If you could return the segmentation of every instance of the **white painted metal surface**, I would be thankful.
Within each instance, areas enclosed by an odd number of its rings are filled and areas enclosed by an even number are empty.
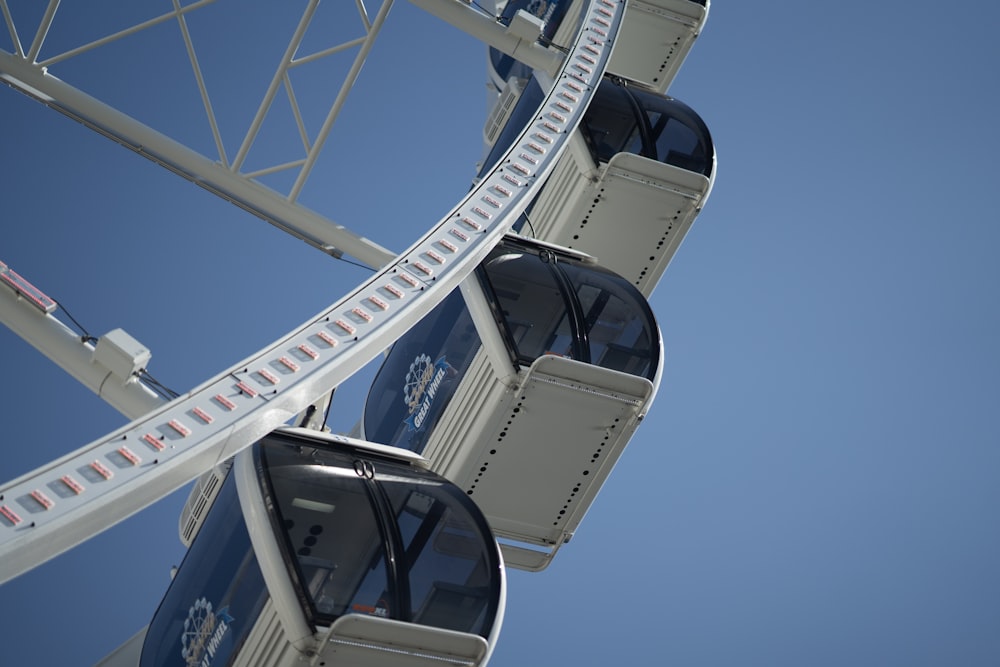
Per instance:
[[[651,294],[711,193],[712,180],[700,174],[630,153],[618,153],[606,164],[595,166],[580,136],[576,136],[537,199],[530,216],[533,232],[548,241],[597,256],[601,265],[625,277],[647,297]]]
[[[609,72],[640,82],[661,93],[666,92],[708,18],[710,3],[706,1],[705,6],[686,0],[631,0],[623,21],[620,34],[621,48],[617,49],[608,68]]]
[[[334,623],[318,660],[326,660],[329,664],[348,665],[355,667],[437,667],[443,664],[458,667],[473,667],[483,664],[488,656],[488,643],[477,635],[440,629],[371,616],[353,614],[343,616]]]
[[[554,74],[563,62],[564,56],[561,52],[541,46],[537,41],[526,38],[496,21],[494,17],[475,11],[465,4],[454,0],[410,0],[410,2],[486,43],[512,56],[532,68]],[[581,4],[574,16],[578,16]]]
[[[659,376],[652,380],[557,356],[541,356],[521,374],[517,387],[499,383],[481,351],[470,367],[425,451],[435,469],[465,490],[487,516],[495,533],[501,538],[507,565],[535,571],[547,567],[562,544],[571,538],[654,399]]]

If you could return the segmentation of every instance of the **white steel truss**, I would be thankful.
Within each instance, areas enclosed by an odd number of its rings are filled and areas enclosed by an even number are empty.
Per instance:
[[[61,17],[59,0],[51,0],[37,17],[29,11],[36,2],[16,13],[13,0],[0,0],[0,8],[13,47],[11,52],[0,49],[0,80],[27,94],[286,231],[335,256],[347,254],[373,267],[383,266],[396,254],[300,205],[297,201],[394,2],[385,0],[373,13],[362,0],[355,0],[356,16],[353,33],[309,52],[303,43],[316,19],[319,0],[308,0],[246,130],[221,127],[213,107],[214,94],[208,85],[189,22],[196,14],[208,11],[217,0],[199,0],[187,3],[171,0],[171,11],[140,20],[78,45],[55,44],[47,38]],[[174,23],[194,78],[212,140],[214,154],[192,148],[185,141],[171,137],[55,77],[54,72],[128,38],[170,28]],[[335,95],[317,129],[308,128],[292,76],[296,69],[332,60],[345,54],[354,54]],[[263,124],[283,92],[301,143],[301,156],[286,162],[248,167],[248,159],[261,136]],[[279,173],[292,174],[291,183],[283,193],[262,184],[260,178]],[[224,136],[241,136],[237,149],[228,151]],[[338,72],[332,64],[328,82]]]

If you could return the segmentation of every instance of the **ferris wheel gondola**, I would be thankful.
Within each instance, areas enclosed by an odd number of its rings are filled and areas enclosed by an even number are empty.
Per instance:
[[[360,432],[364,438],[412,450],[428,458],[433,468],[459,485],[482,507],[497,534],[508,539],[503,546],[508,564],[533,571],[547,567],[561,545],[571,537],[651,403],[661,376],[662,343],[654,317],[643,295],[626,280],[596,264],[592,258],[520,237],[507,237],[490,254],[476,272],[476,284],[455,293],[401,338],[388,354],[369,390]]]
[[[626,8],[615,51],[607,72],[641,83],[658,94],[666,92],[699,35],[708,17],[710,0],[631,0]],[[519,13],[537,21],[540,28],[539,41],[554,48],[570,43],[579,28],[577,20],[584,0],[497,0],[499,22],[509,25]],[[488,49],[488,84],[494,96],[500,93],[511,76],[527,78],[532,70],[514,57],[495,47]]]
[[[505,580],[499,548],[481,512],[465,493],[427,468],[427,461],[407,451],[304,429],[280,429],[238,454],[143,638],[139,667],[161,667],[209,664],[255,664],[253,656],[268,655],[268,667],[299,666],[303,654],[327,665],[423,665],[429,660],[485,665],[498,637],[505,603]]]
[[[523,234],[595,256],[606,267],[626,277],[649,297],[711,193],[716,171],[715,147],[710,132],[701,117],[685,103],[619,77],[606,76],[601,82],[582,121],[549,180],[513,228]],[[525,80],[515,77],[509,79],[484,132],[488,151],[482,162],[483,173],[496,163],[520,126],[531,117],[545,88],[542,73]]]

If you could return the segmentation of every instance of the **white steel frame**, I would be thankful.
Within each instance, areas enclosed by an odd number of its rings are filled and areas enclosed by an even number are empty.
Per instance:
[[[0,582],[6,581],[102,531],[245,448],[354,373],[431,310],[468,276],[528,205],[556,163],[606,69],[625,7],[622,0],[590,0],[578,35],[537,114],[490,173],[416,243],[397,257],[295,204],[295,188],[283,199],[232,168],[216,164],[53,78],[36,60],[59,3],[51,1],[29,49],[21,47],[5,0],[0,5],[19,53],[0,55],[0,78],[194,181],[189,166],[209,180],[205,186],[299,237],[335,247],[382,269],[370,279],[278,341],[189,392],[108,435],[0,488],[0,508],[15,513],[18,503],[30,503],[42,489],[63,486],[71,491],[27,519],[0,524]],[[184,7],[174,0],[174,12],[159,20],[176,19],[183,25],[184,14],[207,4],[201,1]],[[106,463],[121,460],[131,463],[112,474]],[[307,156],[299,173],[307,175],[312,163]],[[340,109],[336,101],[328,117],[331,123]],[[271,87],[262,108],[274,100]],[[208,94],[201,88],[209,116]],[[189,54],[197,71],[197,62],[189,45]],[[377,17],[367,34],[372,39]],[[284,77],[281,67],[274,81]]]
[[[337,257],[345,253],[373,267],[385,266],[396,254],[298,204],[297,200],[395,0],[384,0],[373,17],[362,0],[354,0],[362,35],[312,54],[298,55],[302,40],[313,20],[320,0],[309,0],[237,152],[230,158],[227,154],[193,41],[187,28],[186,16],[217,0],[200,0],[186,5],[172,0],[174,10],[64,52],[39,58],[47,35],[56,19],[60,0],[51,0],[26,49],[19,38],[27,29],[19,31],[6,0],[0,0],[0,9],[15,48],[14,54],[0,51],[0,79],[70,117],[295,236]],[[171,20],[178,23],[218,154],[210,157],[199,153],[51,75],[49,70],[78,56]],[[289,73],[294,68],[352,49],[357,49],[353,63],[315,138],[308,136]],[[247,172],[240,171],[260,132],[260,128],[282,87],[287,92],[305,153],[300,159]],[[257,182],[258,177],[286,170],[298,170],[290,191],[281,194]]]

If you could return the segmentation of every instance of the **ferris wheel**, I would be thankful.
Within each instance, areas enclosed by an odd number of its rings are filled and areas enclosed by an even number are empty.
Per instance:
[[[197,18],[208,15],[201,36],[233,38],[226,27],[240,24],[232,12],[223,15],[221,2],[174,3],[171,11],[121,26],[58,53],[48,50],[64,12],[57,1],[23,24],[24,8],[2,3],[12,50],[0,54],[0,70],[4,82],[331,256],[367,265],[376,271],[340,299],[270,345],[168,402],[145,373],[150,351],[121,329],[84,342],[53,316],[55,302],[18,271],[14,257],[3,268],[4,323],[35,344],[134,421],[84,447],[3,486],[0,575],[5,581],[95,534],[232,457],[322,399],[425,318],[467,279],[524,215],[568,155],[579,165],[582,139],[576,132],[607,71],[640,83],[643,88],[662,94],[704,22],[708,3],[676,1],[661,5],[600,0],[564,4],[563,11],[581,21],[557,21],[517,9],[519,3],[489,9],[450,0],[420,0],[413,4],[454,25],[533,72],[542,93],[537,113],[519,126],[508,144],[484,129],[488,148],[474,188],[399,255],[370,240],[364,229],[354,231],[330,221],[301,203],[334,127],[388,18],[392,0],[372,11],[359,1],[350,10],[356,30],[339,41],[314,36],[344,33],[346,7],[338,7],[337,20],[322,12],[318,0],[307,2],[294,22],[284,15],[284,48],[237,143],[216,112],[217,100],[199,56]],[[167,25],[179,33],[180,51],[190,70],[210,139],[202,152],[55,78],[60,69],[117,44],[149,35]],[[627,161],[605,172],[636,194],[636,183],[674,192],[687,208],[678,205],[677,230],[693,220],[711,189],[712,170],[678,184]],[[302,155],[274,164],[254,163],[255,150],[276,115],[279,102],[302,146]],[[304,111],[295,72],[330,60],[340,79],[312,75],[338,91],[323,113]],[[491,114],[487,125],[507,126],[522,92],[502,72],[502,56],[494,58],[487,89],[487,103],[510,114]],[[654,66],[636,56],[637,44],[649,42],[650,16],[682,27]],[[681,230],[636,283],[649,293],[683,235]],[[544,232],[542,240],[567,246],[561,231]],[[532,212],[527,223],[544,217],[544,211]],[[557,208],[552,195],[539,205]],[[551,229],[560,230],[560,222],[549,216]],[[675,164],[670,171],[698,172]],[[677,6],[693,11],[689,17],[677,13]],[[479,308],[477,325],[489,317]],[[427,157],[419,165],[434,168]]]

